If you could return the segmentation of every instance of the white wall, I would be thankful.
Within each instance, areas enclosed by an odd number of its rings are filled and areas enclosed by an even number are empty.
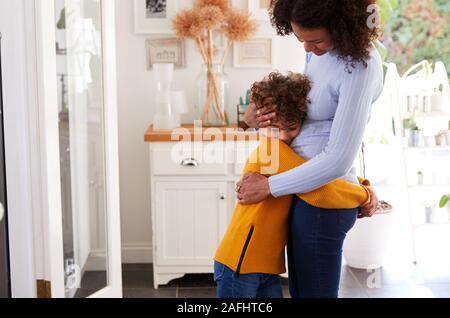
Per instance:
[[[123,257],[123,262],[151,262],[151,224],[150,201],[149,156],[148,146],[143,140],[145,131],[151,123],[154,110],[152,103],[152,98],[154,91],[154,84],[151,72],[146,70],[145,40],[151,36],[135,35],[134,30],[133,0],[117,0],[117,39],[119,126],[121,210]],[[302,46],[294,37],[286,38],[276,37],[275,54],[275,68],[281,70],[302,71],[304,66],[305,54]],[[271,71],[268,69],[233,69],[232,64],[232,54],[230,53],[225,70],[228,76],[230,85],[229,98],[231,105],[237,104],[240,96],[244,94],[253,82],[260,79]],[[195,79],[201,69],[201,59],[192,41],[186,41],[186,68],[175,71],[175,88],[185,90],[189,101],[194,103]],[[259,35],[276,35],[270,26],[267,25],[259,30]],[[231,106],[229,110],[230,120],[234,122],[236,118],[235,109]],[[192,112],[183,118],[184,123],[192,122],[194,118]],[[246,8],[247,0],[234,1],[236,6]]]

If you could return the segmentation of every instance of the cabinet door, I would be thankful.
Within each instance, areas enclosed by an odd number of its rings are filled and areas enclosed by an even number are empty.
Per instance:
[[[154,246],[157,257],[156,259],[157,265],[185,265],[195,266],[212,265],[213,257],[227,223],[227,182],[201,182],[182,181],[178,182],[155,182],[155,220],[154,229],[156,234]]]

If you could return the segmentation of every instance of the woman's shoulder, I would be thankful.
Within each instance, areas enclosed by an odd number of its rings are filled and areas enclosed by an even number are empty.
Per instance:
[[[383,61],[381,55],[379,51],[376,47],[372,47],[370,50],[370,53],[369,58],[367,61],[367,66],[370,67],[379,69],[380,67],[382,70],[383,65]]]
[[[375,77],[379,77],[383,75],[383,60],[377,48],[371,48],[369,53],[369,57],[365,61],[365,63],[359,62],[352,65],[348,65],[345,61],[341,61],[344,66],[343,71],[344,76],[367,76],[367,75]]]

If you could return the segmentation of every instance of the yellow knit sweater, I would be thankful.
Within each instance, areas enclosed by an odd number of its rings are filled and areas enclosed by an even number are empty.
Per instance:
[[[285,247],[288,236],[288,221],[293,195],[276,198],[271,196],[262,202],[252,205],[245,205],[237,204],[231,221],[223,239],[215,255],[214,259],[239,273],[246,274],[253,273],[280,274],[285,272]],[[356,208],[367,202],[370,197],[369,193],[364,187],[342,180],[336,180],[326,185],[309,193],[296,195],[312,206],[328,209],[351,209]],[[259,146],[250,157],[244,169],[244,173],[253,172],[261,173],[262,168],[267,167],[275,160],[279,159],[279,167],[272,173],[262,173],[266,175],[278,174],[292,169],[304,163],[304,159],[299,156],[285,143],[275,139],[267,139],[263,138]],[[366,180],[360,179],[360,183],[366,185],[371,184]],[[272,149],[276,150],[278,147],[279,157],[275,153],[272,157]],[[272,162],[263,164],[267,161],[267,157],[272,158]]]

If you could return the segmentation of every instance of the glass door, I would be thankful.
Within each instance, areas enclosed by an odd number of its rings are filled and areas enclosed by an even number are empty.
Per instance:
[[[117,117],[115,76],[115,47],[114,0],[44,0],[39,2],[41,15],[43,62],[51,67],[43,67],[43,72],[53,72],[43,76],[54,81],[52,85],[45,86],[45,96],[51,96],[44,106],[47,117],[52,119],[44,125],[55,129],[47,128],[47,141],[51,144],[55,141],[59,150],[46,155],[52,159],[58,153],[57,168],[50,174],[60,179],[51,181],[55,186],[49,188],[49,197],[57,197],[56,214],[61,220],[56,227],[49,226],[60,242],[52,242],[51,263],[54,270],[52,274],[52,297],[80,298],[89,297],[121,297],[120,217],[119,210]],[[56,119],[59,125],[52,125]],[[52,15],[51,24],[48,19]]]

